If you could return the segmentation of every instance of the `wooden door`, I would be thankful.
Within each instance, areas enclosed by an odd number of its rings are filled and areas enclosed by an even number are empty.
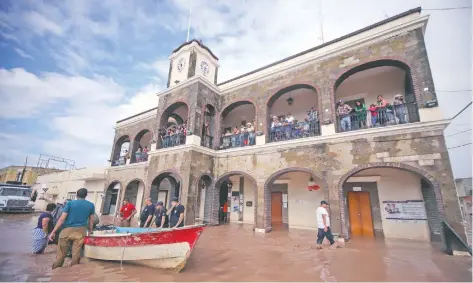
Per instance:
[[[374,236],[374,233],[369,194],[368,192],[348,192],[348,204],[351,236]]]
[[[272,220],[271,222],[275,224],[282,224],[282,193],[280,192],[273,192],[271,196],[271,214]]]

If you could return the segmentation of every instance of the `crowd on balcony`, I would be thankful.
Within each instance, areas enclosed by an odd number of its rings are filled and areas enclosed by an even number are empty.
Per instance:
[[[320,128],[318,116],[318,112],[314,106],[307,111],[306,110],[307,116],[303,121],[299,121],[294,118],[291,113],[281,116],[272,116],[272,119],[270,131],[270,142],[295,139],[320,135]]]
[[[256,137],[255,128],[254,129],[255,121],[246,123],[243,120],[240,127],[236,126],[230,129],[226,129],[224,134],[222,134],[221,139],[220,149],[239,147],[250,146],[255,144]]]
[[[135,158],[136,162],[143,162],[148,160],[148,149],[146,145],[143,149],[140,145],[139,147],[135,153]]]
[[[162,148],[164,148],[176,146],[183,144],[185,144],[185,141],[187,133],[187,122],[186,120],[183,124],[173,125],[160,131],[160,136],[162,143]]]
[[[368,108],[363,101],[359,100],[355,102],[355,108],[353,108],[342,100],[339,101],[337,109],[337,114],[341,131],[345,132],[362,128],[383,126],[397,124],[403,124],[408,122],[408,113],[407,104],[405,103],[403,95],[397,94],[394,98],[393,102],[391,103],[384,99],[382,95],[377,96],[377,100],[375,104],[371,104]]]

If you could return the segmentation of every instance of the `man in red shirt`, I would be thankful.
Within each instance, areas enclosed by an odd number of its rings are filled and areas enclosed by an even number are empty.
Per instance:
[[[121,222],[121,226],[124,227],[130,227],[131,221],[131,219],[136,212],[137,212],[135,207],[132,203],[131,204],[127,198],[125,200],[124,198],[123,204],[120,210]]]

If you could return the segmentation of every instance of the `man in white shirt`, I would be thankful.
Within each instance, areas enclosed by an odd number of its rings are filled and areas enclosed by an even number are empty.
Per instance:
[[[330,227],[330,218],[328,212],[326,208],[327,208],[329,204],[324,200],[322,201],[321,202],[321,206],[317,208],[316,212],[317,216],[318,233],[317,238],[317,249],[322,249],[322,244],[324,237],[327,237],[330,243],[332,249],[337,247],[332,234]]]

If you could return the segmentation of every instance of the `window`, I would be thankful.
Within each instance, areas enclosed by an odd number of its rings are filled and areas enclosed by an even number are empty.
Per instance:
[[[69,192],[67,195],[67,199],[70,200],[75,200],[76,198],[76,192]]]

